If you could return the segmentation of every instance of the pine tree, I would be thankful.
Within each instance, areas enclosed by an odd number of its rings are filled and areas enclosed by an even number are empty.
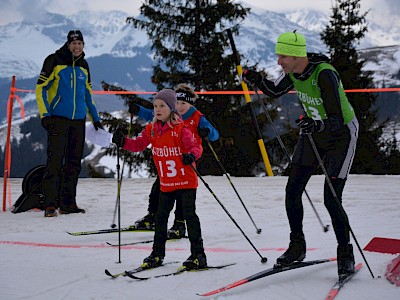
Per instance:
[[[355,89],[372,88],[373,84],[371,74],[362,71],[365,61],[359,58],[356,47],[364,36],[368,29],[365,18],[368,12],[360,13],[360,0],[336,0],[332,10],[331,18],[329,23],[321,34],[321,38],[328,47],[332,63],[339,73],[345,89]],[[379,173],[384,172],[383,168],[384,156],[380,149],[379,139],[382,134],[382,128],[383,124],[377,126],[377,111],[372,108],[376,100],[376,96],[371,93],[347,93],[347,96],[353,107],[360,125],[359,136],[357,146],[356,155],[353,163],[352,172],[357,173]]]
[[[231,29],[232,33],[237,35],[239,31],[239,23],[249,14],[249,9],[230,0],[220,0],[216,1],[204,0],[187,1],[183,0],[146,0],[141,7],[141,14],[138,18],[130,17],[126,20],[136,27],[146,31],[151,41],[156,61],[153,71],[152,79],[159,89],[166,87],[173,87],[179,83],[185,82],[193,86],[196,91],[241,90],[236,78],[235,61],[233,56],[228,54],[230,49],[227,29]],[[233,175],[248,176],[253,175],[251,170],[256,167],[261,158],[256,142],[256,138],[252,129],[250,115],[242,97],[222,95],[201,96],[197,101],[196,106],[219,131],[221,137],[218,143],[213,145],[227,171]],[[221,174],[219,168],[207,146],[205,146],[202,160],[199,164],[199,170],[204,174]]]

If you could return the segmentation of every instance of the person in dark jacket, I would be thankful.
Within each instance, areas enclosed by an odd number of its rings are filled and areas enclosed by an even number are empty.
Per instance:
[[[36,87],[36,98],[42,125],[47,132],[47,160],[42,183],[42,187],[45,201],[45,217],[57,217],[57,207],[60,214],[85,213],[84,209],[78,207],[76,201],[76,190],[78,179],[81,169],[81,161],[85,138],[85,120],[88,111],[96,130],[103,128],[94,102],[92,98],[92,91],[90,73],[88,64],[84,57],[84,42],[82,34],[78,29],[68,32],[66,43],[58,50],[45,59]]]
[[[252,85],[257,85],[266,95],[276,98],[295,88],[299,100],[303,107],[306,116],[296,121],[301,130],[301,134],[293,155],[288,181],[286,187],[286,210],[291,231],[289,248],[277,260],[277,264],[288,265],[305,258],[306,246],[303,230],[303,214],[302,195],[309,180],[318,166],[318,160],[313,150],[308,134],[315,142],[319,155],[324,158],[324,165],[338,200],[333,194],[326,179],[324,187],[324,203],[330,215],[338,244],[337,251],[338,275],[343,276],[354,272],[354,261],[353,248],[350,242],[348,217],[341,204],[344,187],[354,158],[359,126],[355,113],[345,93],[338,73],[325,55],[306,52],[306,39],[302,34],[294,32],[287,32],[279,35],[276,47],[278,62],[284,72],[275,82],[270,81],[254,70],[245,69],[243,73],[243,80]]]

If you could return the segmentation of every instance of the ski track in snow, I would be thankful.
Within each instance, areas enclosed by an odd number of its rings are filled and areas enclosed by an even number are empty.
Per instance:
[[[201,221],[205,248],[209,265],[215,265],[233,262],[237,264],[221,270],[189,273],[139,282],[125,277],[111,279],[103,273],[106,268],[113,273],[137,267],[151,251],[151,244],[120,247],[107,246],[106,242],[118,243],[118,233],[86,236],[70,236],[66,232],[92,230],[110,228],[113,218],[117,193],[117,179],[78,179],[78,204],[87,210],[86,214],[70,215],[60,215],[56,218],[43,218],[43,212],[27,212],[13,215],[10,211],[0,213],[0,257],[1,269],[0,291],[1,299],[121,299],[258,299],[324,299],[337,278],[337,270],[335,262],[295,270],[263,278],[210,297],[200,297],[195,293],[205,293],[271,267],[277,258],[287,247],[289,240],[289,228],[284,205],[284,194],[287,177],[273,177],[231,178],[257,227],[262,229],[262,234],[257,234],[254,226],[226,177],[204,176],[205,180],[260,253],[268,258],[268,263],[262,264],[259,256],[211,194],[200,181],[197,196],[197,212]],[[362,249],[374,237],[400,238],[400,211],[399,190],[400,176],[351,175],[344,190],[343,201],[354,233]],[[383,277],[388,264],[398,256],[364,251],[365,256],[375,276],[373,280],[354,241],[356,261],[365,264],[361,270],[340,292],[336,299],[366,300],[371,299],[399,300],[400,290]],[[336,257],[336,241],[327,212],[323,204],[323,176],[314,176],[306,188],[323,223],[330,225],[330,230],[325,234],[305,195],[303,201],[305,211],[304,228],[307,244],[307,260]],[[131,225],[146,214],[149,194],[154,178],[141,179],[123,179],[121,193],[121,227]],[[167,243],[165,262],[177,260],[181,263],[139,273],[144,276],[173,272],[190,254],[188,239]],[[121,233],[121,243],[153,239],[153,234],[144,232]],[[12,202],[16,201],[22,191],[21,187],[22,179],[11,178],[10,182]],[[173,210],[169,220],[169,226],[173,221]]]

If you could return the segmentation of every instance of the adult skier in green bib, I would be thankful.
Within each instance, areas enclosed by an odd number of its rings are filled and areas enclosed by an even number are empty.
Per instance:
[[[281,34],[278,38],[276,46],[278,61],[284,72],[275,82],[265,79],[259,72],[245,68],[242,75],[243,80],[248,84],[257,86],[265,94],[271,97],[277,98],[293,89],[297,91],[298,98],[304,109],[305,116],[296,121],[301,130],[300,136],[292,157],[291,167],[287,184],[285,204],[291,232],[289,247],[277,260],[278,265],[289,265],[295,262],[304,260],[306,253],[306,244],[303,229],[303,214],[302,195],[310,178],[318,167],[318,161],[307,134],[311,134],[319,154],[323,159],[325,168],[339,200],[341,203],[342,193],[354,158],[358,133],[358,122],[353,109],[347,98],[338,73],[325,55],[306,52],[306,40],[303,35],[294,31]],[[338,244],[337,251],[338,272],[339,276],[346,275],[354,272],[354,260],[353,249],[350,239],[347,215],[342,209],[329,188],[328,181],[324,183],[324,203],[330,215]]]

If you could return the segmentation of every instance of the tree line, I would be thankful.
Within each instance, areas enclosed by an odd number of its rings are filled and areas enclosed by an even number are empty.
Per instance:
[[[236,36],[240,31],[240,23],[249,15],[250,9],[231,0],[164,0],[147,0],[142,3],[139,16],[126,18],[127,23],[146,32],[151,41],[155,62],[150,80],[160,89],[167,87],[171,88],[180,83],[188,83],[197,91],[219,91],[224,90],[241,91],[241,86],[237,74],[235,62],[227,34],[228,29]],[[255,131],[252,125],[249,106],[241,95],[201,95],[195,105],[220,132],[220,139],[211,145],[228,173],[233,176],[257,176],[266,172],[258,145]],[[356,47],[368,31],[366,20],[367,12],[361,13],[360,0],[335,0],[333,5],[329,23],[320,34],[322,41],[326,44],[332,65],[339,71],[345,89],[373,88],[372,73],[362,71],[365,61],[358,55]],[[396,138],[396,128],[389,138],[383,139],[383,130],[387,125],[387,120],[378,121],[379,108],[375,105],[378,97],[372,93],[347,93],[349,100],[354,108],[360,124],[360,130],[355,159],[351,170],[352,174],[400,174],[400,155],[399,142]],[[46,144],[45,131],[31,129],[41,125],[38,119],[32,119],[21,126],[21,132],[26,134],[21,140],[12,144],[13,154],[12,177],[23,177],[29,167],[45,163],[45,149],[41,146]],[[299,133],[293,121],[303,112],[295,96],[290,94],[277,99],[270,99],[264,95],[260,96],[271,117],[288,152],[292,153]],[[288,165],[287,158],[273,132],[261,105],[253,95],[253,104],[274,174],[284,176]],[[101,117],[112,133],[116,127],[124,127],[127,134],[134,136],[141,132],[145,124],[134,117],[118,119],[103,111]],[[122,156],[132,172],[147,164],[150,175],[156,173],[149,150],[139,153],[127,153],[122,150]],[[200,173],[204,175],[223,175],[210,147],[205,143],[203,156],[198,165]],[[128,108],[129,102],[134,102],[148,108],[153,108],[150,101],[135,95],[120,95]],[[103,82],[102,86],[104,90],[124,91],[122,87]],[[0,172],[4,165],[4,149],[0,149]],[[83,176],[102,176],[90,170],[82,171]],[[106,154],[116,156],[115,148],[109,148]],[[85,151],[91,151],[86,145]]]
[[[156,63],[153,67],[152,82],[159,88],[172,87],[182,82],[191,84],[195,90],[241,90],[235,68],[235,60],[231,52],[227,33],[230,29],[236,36],[240,30],[240,23],[248,16],[250,9],[229,0],[220,1],[202,0],[191,1],[173,0],[164,1],[148,0],[141,5],[139,17],[127,17],[127,23],[146,32],[151,41]],[[241,96],[225,95],[202,96],[195,105],[220,131],[221,138],[215,145],[216,151],[228,172],[235,176],[253,176],[266,173],[251,122],[249,108]],[[336,0],[333,5],[329,23],[320,34],[322,40],[327,46],[332,65],[339,71],[345,89],[373,88],[372,73],[362,71],[365,61],[358,55],[356,47],[368,30],[366,19],[367,12],[361,13],[360,0]],[[360,129],[356,154],[351,173],[364,174],[398,174],[400,158],[398,143],[394,134],[389,141],[382,140],[383,128],[388,124],[377,121],[376,95],[372,93],[347,93],[349,100],[354,108],[360,124]],[[277,106],[280,110],[280,117],[290,111],[291,116],[300,114],[301,110],[293,96],[287,95],[277,99],[262,98],[277,127],[281,129],[281,137],[291,154],[297,140],[298,129],[294,127],[293,118],[280,118],[276,121],[278,115]],[[271,126],[260,108],[256,103],[257,119],[264,135],[264,142],[275,174],[285,174],[288,162],[275,136],[268,134]],[[204,174],[221,174],[220,170],[206,145],[204,156],[199,164],[199,171]],[[130,101],[139,101],[137,96],[125,96],[127,106]],[[144,155],[135,155],[142,157],[137,161],[143,163]],[[116,121],[109,118],[109,125]],[[149,165],[152,158],[147,157]]]

